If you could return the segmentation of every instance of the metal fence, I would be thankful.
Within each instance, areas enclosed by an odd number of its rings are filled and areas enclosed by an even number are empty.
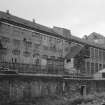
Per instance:
[[[0,67],[1,69],[5,68],[3,69],[8,68],[8,70],[17,71],[15,72],[22,73],[40,73],[44,74],[42,73],[47,74],[63,74],[64,73],[64,69],[62,65],[56,66],[56,67],[53,65],[48,65],[44,66],[40,65],[30,64],[16,63],[4,62],[0,62]]]

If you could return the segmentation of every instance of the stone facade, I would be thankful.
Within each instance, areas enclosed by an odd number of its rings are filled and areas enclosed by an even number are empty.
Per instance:
[[[28,77],[22,78],[18,78],[14,77],[16,78],[1,78],[0,83],[0,94],[3,95],[2,99],[18,100],[25,99],[29,99],[37,97],[50,96],[58,95],[59,96],[63,96],[71,98],[84,95],[84,96],[90,94],[94,94],[100,92],[105,92],[105,81],[103,80],[98,81],[96,80],[83,80],[77,79],[79,80],[69,79],[59,79],[37,78],[38,77],[30,78],[26,78]]]
[[[34,64],[35,62],[35,58],[39,53],[40,57],[43,57],[43,55],[47,55],[48,57],[53,56],[55,56],[55,58],[59,57],[63,57],[64,58],[66,53],[67,53],[65,49],[67,47],[69,47],[69,43],[64,40],[57,37],[53,37],[53,36],[38,32],[31,30],[25,29],[21,27],[13,26],[15,25],[5,23],[1,23],[0,28],[0,37],[1,43],[5,49],[6,47],[8,52],[3,59],[4,61],[13,62],[11,61],[16,62],[14,61],[21,63],[27,63]]]

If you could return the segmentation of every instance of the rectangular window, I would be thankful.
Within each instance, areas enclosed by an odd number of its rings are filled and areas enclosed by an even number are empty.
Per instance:
[[[25,47],[27,48],[31,48],[32,46],[32,42],[27,40],[28,39],[24,38],[23,41]]]
[[[105,51],[103,51],[103,61],[105,64]]]
[[[103,68],[105,68],[105,64],[103,64]]]
[[[13,49],[12,52],[14,55],[20,55],[20,50],[16,49]]]
[[[1,41],[4,43],[9,43],[10,41],[11,40],[7,37],[1,36]]]
[[[94,63],[91,63],[91,74],[95,73],[94,72]]]
[[[91,57],[94,58],[94,49],[95,48],[91,47]]]
[[[3,48],[7,48],[10,41],[11,40],[7,37],[1,36],[1,43]]]
[[[100,49],[99,50],[99,59],[101,62],[102,58],[102,54],[101,56],[102,53]]]
[[[31,54],[31,52],[25,51],[24,50],[23,54],[25,57],[29,57]]]
[[[47,40],[47,36],[44,35],[43,38],[45,40]]]
[[[96,58],[96,48],[94,48],[94,58]]]
[[[13,39],[13,45],[18,47],[19,45],[20,47],[20,40],[16,39]]]
[[[98,72],[98,63],[95,63],[95,72]]]
[[[18,27],[13,27],[13,32],[11,33],[15,36],[16,36],[20,35],[20,31],[21,33],[20,29],[16,28]]]
[[[99,70],[102,70],[102,64],[99,64]]]
[[[101,62],[103,62],[103,50],[101,50]]]
[[[5,34],[9,34],[11,31],[11,26],[7,24],[2,23],[0,27],[0,33]]]
[[[102,73],[102,78],[105,78],[105,73]]]
[[[87,73],[90,74],[90,62],[87,62]]]
[[[28,47],[32,47],[32,42],[28,41],[26,43],[27,48]]]
[[[15,57],[15,63],[17,63],[17,59]]]
[[[95,52],[95,57],[97,61],[98,59],[98,49],[96,47]]]

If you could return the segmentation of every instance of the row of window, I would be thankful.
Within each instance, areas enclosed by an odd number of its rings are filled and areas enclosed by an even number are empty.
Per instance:
[[[13,55],[18,56],[20,55],[21,51],[18,49],[13,49],[12,52]],[[26,51],[23,52],[23,56],[26,57],[30,57],[32,53],[32,52],[26,50]],[[32,54],[33,58],[37,56],[38,55],[40,55],[38,53],[40,52],[33,52],[33,56]],[[59,56],[62,56],[62,53],[60,51]]]
[[[58,60],[54,60],[50,59],[51,60],[46,60],[46,63],[50,66],[54,66],[52,67],[57,66],[64,66],[64,65],[63,61]],[[41,64],[41,59],[39,58],[35,59],[34,60],[34,64],[42,65]],[[14,57],[12,57],[11,60],[12,63],[19,63],[18,59]],[[5,62],[5,58],[3,58],[2,61]]]
[[[42,43],[42,45],[43,49],[46,50],[47,50],[60,53],[60,56],[62,52],[63,54],[63,48],[62,43],[60,46],[56,46],[56,45],[53,41],[53,43],[48,44],[48,46],[47,46]],[[24,45],[26,50],[29,50],[31,48],[32,50],[32,42],[31,41],[27,41],[24,37],[23,41],[23,45]],[[20,45],[21,41],[17,39],[13,39],[12,42],[13,42],[13,46],[15,46],[15,48],[20,49],[21,46]],[[34,43],[33,46],[33,50],[38,49],[39,49],[39,48],[41,45],[36,43]],[[19,55],[19,53],[19,51],[13,51],[14,54],[17,55]],[[2,43],[4,47],[5,46],[9,44],[8,43],[4,42],[6,43]],[[18,53],[18,54],[16,54],[14,53]]]
[[[90,50],[90,54],[91,58],[93,58],[101,60],[105,62],[105,51],[100,49],[94,48],[91,47]]]
[[[91,75],[103,69],[104,67],[105,69],[105,64],[99,63],[87,62],[83,62],[79,69],[80,69],[81,73],[83,73]]]
[[[32,42],[33,40],[36,45],[37,43],[37,41],[39,45],[38,46],[40,45],[41,44],[45,50],[50,50],[54,52],[63,52],[63,46],[68,46],[68,44],[65,44],[69,42],[66,42],[63,40],[56,37],[49,36],[41,33],[35,32],[30,30],[15,26],[4,23],[3,23],[1,27],[1,31],[6,32],[6,30],[11,31],[7,33],[10,34],[14,36],[22,34],[20,37],[24,35],[25,36],[30,36],[31,38],[31,40],[29,40],[25,38],[23,38],[23,43],[25,47],[29,49],[30,48],[35,44],[32,45]],[[20,47],[21,43],[21,41],[17,39],[13,39],[13,41],[12,41],[14,46],[17,48]]]
[[[17,56],[20,55],[21,51],[17,49],[13,49],[12,52],[12,54]],[[23,54],[23,56],[27,57],[31,56],[31,52],[27,51],[24,51]],[[33,54],[33,58],[35,55],[36,54]]]
[[[1,31],[7,32],[5,31],[7,30],[11,32],[8,34],[13,34],[15,37],[15,34],[19,36],[20,34],[24,34],[22,36],[24,35],[25,37],[27,35],[33,38],[47,40],[52,41],[52,40],[56,42],[57,43],[61,43],[62,40],[55,37],[50,36],[37,32],[36,32],[26,29],[19,27],[18,27],[4,23],[3,23],[1,27]],[[12,30],[11,31],[11,29],[12,29]]]
[[[19,35],[17,36],[24,36],[22,35],[26,36],[27,36],[27,35],[32,37],[33,39],[35,37],[37,39],[42,39],[52,41],[50,40],[55,40],[56,43],[61,43],[62,40],[58,38],[50,36],[37,32],[36,32],[32,30],[26,29],[21,27],[10,25],[12,24],[8,24],[3,22],[0,29],[1,34],[3,32],[5,35],[7,31],[7,34],[11,34],[15,36]]]
[[[62,52],[63,50],[62,44],[59,45],[61,46],[56,46],[56,44],[54,42],[49,44],[46,46],[43,42],[42,44],[43,48],[46,50],[47,49],[48,50],[55,51],[60,52],[58,51]],[[26,49],[28,49],[32,48],[32,42],[27,40],[25,37],[23,40],[23,45],[24,45]],[[2,43],[3,47],[6,46],[10,45],[7,43],[11,40],[9,38],[5,37],[1,37],[1,45]],[[15,46],[15,48],[20,48],[21,46],[20,47],[21,41],[22,40],[14,39],[11,41],[13,42],[13,46]],[[39,46],[42,46],[40,44],[34,43],[33,45],[33,49],[39,49]],[[15,52],[16,52],[16,51],[15,50]]]
[[[99,70],[103,70],[101,69],[105,68],[105,64],[101,64],[97,63],[86,62],[85,67],[86,72],[89,74],[93,74],[99,71]]]

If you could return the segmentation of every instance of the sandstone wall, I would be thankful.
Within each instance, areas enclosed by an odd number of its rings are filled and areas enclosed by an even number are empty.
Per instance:
[[[70,98],[82,95],[93,94],[96,92],[104,92],[105,90],[105,81],[87,81],[81,80],[83,81],[77,80],[69,80],[47,79],[41,79],[43,78],[38,79],[34,79],[30,78],[32,79],[16,78],[7,78],[9,79],[2,78],[4,79],[0,79],[0,96],[4,96],[2,97],[0,97],[0,99],[8,99],[17,100],[27,98],[29,99],[30,98],[45,96],[50,95],[50,96],[57,95],[63,95],[67,97],[71,97]]]

